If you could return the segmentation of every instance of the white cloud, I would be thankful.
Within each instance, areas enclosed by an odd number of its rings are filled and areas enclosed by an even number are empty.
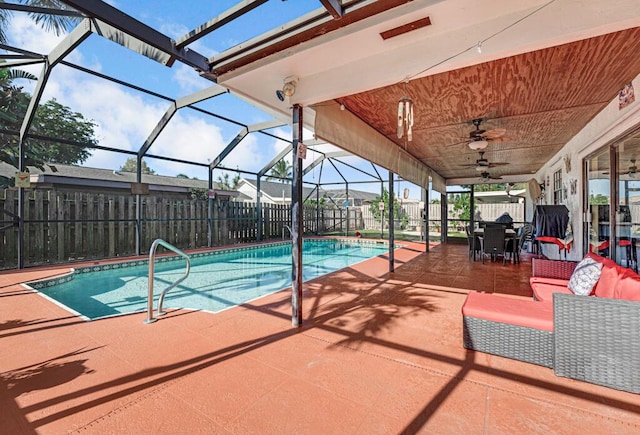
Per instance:
[[[48,33],[42,30],[33,20],[23,13],[14,13],[10,21],[7,35],[11,45],[23,49],[41,54],[48,54],[58,43],[64,39],[65,35],[57,36],[52,33]]]
[[[192,30],[183,25],[175,23],[162,22],[159,27],[160,32],[173,39],[181,38]],[[188,48],[204,56],[211,57],[218,52],[204,44],[202,39],[198,39],[188,45]]]
[[[192,67],[180,63],[173,66],[174,72],[172,77],[172,81],[178,84],[182,94],[186,95],[197,91],[211,85],[210,81],[200,76]]]
[[[98,124],[95,130],[100,145],[125,150],[138,151],[171,104],[167,101],[156,99],[65,66],[59,65],[52,70],[43,95],[43,101],[54,98]],[[192,115],[188,109],[181,109],[171,120],[150,149],[149,154],[166,156],[188,161],[206,163],[218,156],[235,134],[228,138],[213,118]],[[11,45],[46,54],[63,39],[45,32],[26,17],[17,15],[12,21],[9,33]],[[272,157],[268,139],[251,134],[246,137],[222,163],[224,167],[258,170]],[[207,82],[188,67],[177,64],[174,77],[184,94],[207,86]],[[131,156],[98,150],[94,151],[84,166],[117,169]],[[147,162],[157,173],[165,175],[184,173],[206,179],[207,171],[194,166],[192,171],[181,164],[154,159]],[[92,64],[92,70],[102,71],[98,55],[87,53],[91,62],[84,61],[82,47],[72,53],[69,59],[78,64]],[[39,76],[41,67],[36,67],[33,72]]]

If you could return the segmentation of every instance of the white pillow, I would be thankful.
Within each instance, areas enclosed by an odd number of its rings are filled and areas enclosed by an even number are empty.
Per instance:
[[[575,295],[589,295],[598,281],[600,277],[602,269],[602,264],[589,257],[585,257],[576,267],[568,283],[568,287]]]

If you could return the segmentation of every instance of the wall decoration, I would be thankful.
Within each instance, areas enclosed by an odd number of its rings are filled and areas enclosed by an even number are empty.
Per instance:
[[[564,160],[565,168],[566,173],[569,173],[571,170],[571,156],[568,154],[564,156]]]
[[[571,195],[573,195],[577,194],[577,179],[573,179],[571,180],[570,181],[570,191]]]
[[[626,107],[630,104],[634,102],[635,100],[634,90],[632,82],[630,82],[622,88],[619,92],[619,110],[620,110]]]

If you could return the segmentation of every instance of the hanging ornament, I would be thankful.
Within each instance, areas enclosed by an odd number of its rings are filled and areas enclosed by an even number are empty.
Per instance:
[[[411,98],[407,96],[403,96],[399,101],[398,106],[398,125],[397,134],[398,138],[402,138],[406,133],[407,141],[412,141],[412,129],[414,121],[413,108],[413,102]]]

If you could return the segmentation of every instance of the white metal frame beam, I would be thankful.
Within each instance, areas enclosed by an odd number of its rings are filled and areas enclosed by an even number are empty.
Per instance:
[[[226,88],[218,85],[215,85],[199,91],[187,96],[175,100],[166,111],[138,152],[138,157],[141,158],[146,154],[149,149],[177,111],[181,108],[202,101],[209,99],[227,92]]]
[[[175,41],[176,48],[184,47],[239,17],[259,6],[267,2],[269,0],[244,0],[223,12],[217,16],[197,27]]]
[[[258,132],[263,130],[285,125],[281,121],[273,120],[254,124],[243,128],[238,134],[210,164],[210,170],[217,168],[220,164],[250,132]]]
[[[294,145],[289,145],[291,146],[288,146],[284,149],[277,155],[258,172],[258,176],[261,177],[265,175],[276,163],[282,159],[288,154],[292,152],[293,146]]]
[[[339,0],[320,0],[323,6],[324,6],[334,19],[340,19],[344,14],[344,9],[341,4]]]
[[[86,39],[91,33],[88,20],[84,20],[56,46],[52,50],[46,58],[43,68],[31,98],[20,129],[20,142],[22,142],[32,123],[43,92],[52,68]],[[24,168],[19,169],[24,171]]]
[[[100,0],[60,0],[64,3],[94,19],[95,19],[124,33],[119,41],[114,41],[130,48],[135,47],[141,43],[170,56],[165,65],[171,66],[176,59],[200,71],[205,72],[209,70],[209,64],[207,58],[193,50],[176,47],[174,41],[162,33],[126,14],[114,7]],[[104,24],[100,26],[106,30]],[[108,32],[116,36],[113,31]],[[135,41],[128,41],[131,37]],[[137,51],[144,55],[144,51]],[[138,49],[143,50],[143,46]]]

